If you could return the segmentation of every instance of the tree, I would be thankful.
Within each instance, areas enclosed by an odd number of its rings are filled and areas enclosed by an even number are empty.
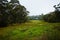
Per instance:
[[[16,1],[18,0],[11,0],[11,2],[10,2],[12,5],[12,11],[10,11],[13,17],[13,23],[21,23],[26,21],[27,19],[27,14],[28,12],[25,7],[21,5],[17,2]],[[18,4],[15,4],[16,3]]]
[[[16,1],[18,0],[12,0],[9,2],[6,0],[0,0],[0,26],[8,26],[9,24],[18,23],[26,22],[27,18],[28,11],[27,11],[25,7],[19,4],[19,0],[17,3]]]
[[[54,5],[55,11],[51,12],[48,14],[44,15],[44,21],[51,22],[60,22],[60,4],[56,5]]]
[[[14,3],[18,3],[19,5],[19,0],[12,0],[9,2]]]
[[[7,22],[8,15],[7,10],[7,6],[6,5],[8,4],[7,0],[0,0],[0,26],[7,26],[8,23]]]

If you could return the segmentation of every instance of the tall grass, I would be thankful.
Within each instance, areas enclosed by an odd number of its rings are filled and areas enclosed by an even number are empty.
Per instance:
[[[37,20],[32,20],[32,21],[24,23],[20,25],[18,24],[14,26],[9,26],[5,28],[0,28],[0,40],[60,40],[60,30],[59,32],[58,28],[55,27],[60,26],[60,23],[49,23]]]

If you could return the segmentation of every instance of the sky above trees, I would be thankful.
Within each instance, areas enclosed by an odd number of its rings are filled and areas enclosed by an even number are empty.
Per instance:
[[[44,14],[46,14],[50,12],[56,10],[52,7],[55,5],[59,3],[60,1],[60,0],[19,0],[21,5],[24,5],[30,13],[28,14],[31,15],[39,15],[43,13]]]

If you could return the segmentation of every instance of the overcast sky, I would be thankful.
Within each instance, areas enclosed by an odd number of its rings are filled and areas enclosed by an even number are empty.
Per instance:
[[[25,6],[30,13],[28,14],[31,15],[39,15],[43,13],[44,14],[48,13],[52,11],[54,11],[54,10],[53,6],[59,3],[60,1],[60,0],[19,0],[21,5]]]

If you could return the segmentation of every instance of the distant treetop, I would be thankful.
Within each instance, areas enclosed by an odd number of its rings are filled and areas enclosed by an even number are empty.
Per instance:
[[[9,2],[14,3],[18,3],[19,5],[19,0],[12,0]]]
[[[60,3],[56,5],[54,5],[54,7],[56,11],[60,11]]]

